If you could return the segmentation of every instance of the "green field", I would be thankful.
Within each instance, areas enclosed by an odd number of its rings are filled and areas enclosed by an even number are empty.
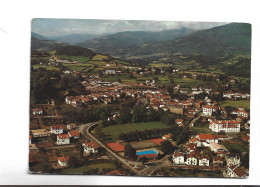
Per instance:
[[[126,133],[129,132],[137,130],[141,130],[157,128],[164,128],[169,127],[162,123],[158,121],[159,122],[147,122],[135,123],[131,123],[119,125],[115,125],[103,128],[103,130],[105,134],[108,139],[104,141],[107,143],[110,142],[116,142],[114,141],[118,140],[118,135],[122,132]]]
[[[214,134],[216,133],[212,132],[211,128],[210,130],[208,126],[209,125],[203,126],[198,126],[194,125],[192,129],[194,132],[199,133],[209,133]]]
[[[40,68],[41,67],[46,68],[48,70],[55,70],[59,71],[60,69],[60,68],[50,65],[40,64],[35,65],[31,66],[36,69]]]
[[[239,108],[237,107],[241,106],[247,109],[250,109],[250,100],[242,100],[238,101],[228,100],[220,104],[222,107],[229,106]]]
[[[85,172],[89,172],[87,171],[94,169],[98,169],[100,170],[105,168],[106,169],[113,169],[115,168],[115,164],[111,161],[101,161],[103,162],[98,161],[98,163],[92,163],[86,166],[84,166],[76,168],[71,168],[65,169],[60,173],[63,174],[81,174]]]
[[[62,55],[58,55],[59,58],[68,59],[73,60],[71,61],[76,61],[76,59],[79,63],[88,62],[89,61],[91,57],[79,56],[72,56]]]
[[[222,143],[222,145],[224,145],[229,151],[234,150],[238,150],[242,153],[243,152],[249,152],[249,146],[244,144],[242,144],[236,143],[238,144],[232,143]]]
[[[87,68],[91,67],[91,64],[87,64],[80,63],[76,64],[64,64],[62,65],[68,68],[72,71],[81,71]]]

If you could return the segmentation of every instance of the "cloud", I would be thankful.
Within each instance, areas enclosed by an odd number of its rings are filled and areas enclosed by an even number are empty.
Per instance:
[[[185,27],[197,30],[202,29],[206,29],[225,24],[228,24],[224,22],[184,22],[180,21],[176,22],[172,21],[146,21],[124,20],[95,20],[73,19],[46,19],[41,18],[37,19],[32,19],[32,32],[35,32],[44,36],[61,36],[70,34],[74,33],[79,34],[100,34],[113,33],[127,31],[158,31],[172,29],[177,29]]]

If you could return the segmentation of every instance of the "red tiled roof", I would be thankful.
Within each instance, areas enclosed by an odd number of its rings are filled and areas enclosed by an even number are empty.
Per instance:
[[[61,134],[57,136],[59,139],[70,138],[69,134]]]
[[[183,120],[184,119],[176,119],[176,121],[175,119],[176,123],[181,122],[182,124]]]
[[[121,152],[125,150],[124,145],[123,145],[119,143],[115,142],[113,143],[107,143],[107,147],[108,146],[113,150],[116,152]]]
[[[63,129],[64,127],[64,126],[60,124],[58,125],[53,125],[52,124],[51,129],[55,130],[59,129]]]
[[[210,134],[198,134],[199,139],[202,140],[210,139],[214,139],[214,137]]]
[[[75,131],[69,131],[70,136],[80,136],[80,134],[78,130],[73,130]]]
[[[163,135],[163,137],[167,138],[171,138],[172,136],[172,134],[166,134],[168,135]]]
[[[199,140],[197,138],[193,138],[189,141],[192,143],[196,142],[197,141]]]
[[[35,108],[35,109],[32,110],[34,111],[43,111],[43,110],[39,108]]]
[[[213,135],[211,136],[215,139],[223,138],[224,139],[228,138],[228,136],[226,135]]]
[[[161,145],[161,142],[166,141],[161,138],[157,138],[159,139],[150,139],[149,141],[153,142],[154,143],[157,145]]]
[[[30,134],[29,139],[32,139],[32,136]]]
[[[184,157],[184,153],[177,151],[175,151],[173,155],[175,158],[178,157],[182,156],[183,157]]]
[[[91,147],[95,149],[99,148],[99,146],[96,142],[92,141],[94,142],[87,142],[82,144],[86,147]]]
[[[241,169],[237,168],[233,170],[235,174],[239,176],[240,177],[244,177],[242,176],[246,175]]]
[[[61,162],[68,162],[69,158],[70,157],[58,157],[58,160]]]

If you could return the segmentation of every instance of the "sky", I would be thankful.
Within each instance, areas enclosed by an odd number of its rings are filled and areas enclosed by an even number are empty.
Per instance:
[[[223,25],[228,23],[226,22],[192,22],[170,21],[150,21],[118,20],[102,20],[80,19],[57,19],[37,18],[32,20],[32,32],[34,32],[44,36],[63,36],[68,35],[73,33],[76,34],[94,34],[100,35],[108,33],[110,34],[118,32],[129,31],[159,31],[173,29],[178,29],[184,27],[190,28],[195,30],[212,28],[213,27]]]

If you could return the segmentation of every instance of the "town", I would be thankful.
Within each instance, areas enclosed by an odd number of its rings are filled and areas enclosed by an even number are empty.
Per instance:
[[[31,116],[30,145],[30,162],[36,169],[39,162],[45,162],[47,171],[66,173],[73,172],[75,167],[83,168],[92,162],[103,167],[98,169],[94,167],[85,173],[90,174],[127,175],[165,175],[165,174],[182,176],[181,172],[189,174],[194,171],[201,171],[202,175],[208,175],[212,172],[212,176],[236,177],[245,178],[248,172],[248,161],[245,154],[248,154],[250,119],[249,109],[241,106],[236,107],[224,106],[219,103],[231,101],[245,103],[250,99],[250,93],[232,92],[227,89],[217,75],[212,75],[214,81],[224,87],[226,91],[220,92],[208,87],[188,87],[177,85],[173,87],[162,87],[157,76],[178,76],[185,80],[188,75],[197,80],[199,73],[195,75],[180,69],[162,68],[151,67],[147,68],[122,65],[116,69],[110,68],[111,64],[106,64],[106,69],[98,74],[91,74],[67,71],[63,71],[60,75],[63,79],[67,76],[74,77],[80,77],[80,84],[87,90],[88,94],[77,95],[68,93],[62,103],[53,100],[46,104],[37,104],[33,105]],[[108,78],[127,75],[143,77],[142,83],[136,84],[123,83],[119,80],[115,81],[107,81]],[[91,112],[93,120],[85,121]],[[235,80],[226,78],[229,83]],[[60,109],[66,107],[66,112]],[[111,130],[115,131],[110,135]],[[37,71],[41,71],[40,67]]]
[[[101,175],[148,176],[193,177],[208,177],[247,178],[249,174],[250,114],[250,79],[235,68],[229,68],[237,64],[251,61],[248,56],[236,55],[228,62],[229,66],[220,67],[211,62],[212,59],[199,55],[191,55],[176,53],[170,58],[162,58],[157,61],[142,64],[120,59],[107,54],[98,53],[82,47],[70,45],[59,46],[55,43],[55,47],[46,52],[32,49],[31,56],[30,126],[29,135],[29,169],[31,173]],[[209,65],[201,64],[201,61],[207,61]],[[228,60],[223,59],[223,63]]]

